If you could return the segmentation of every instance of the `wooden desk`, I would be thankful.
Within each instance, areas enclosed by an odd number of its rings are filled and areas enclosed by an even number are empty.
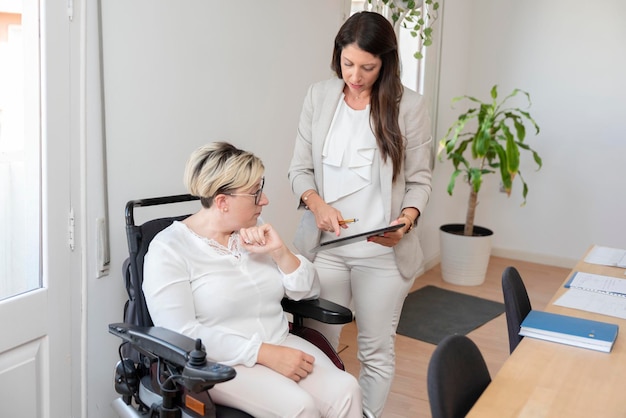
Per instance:
[[[556,417],[576,417],[593,418],[626,417],[626,320],[589,312],[557,306],[552,303],[568,289],[561,287],[544,310],[552,312],[619,324],[620,329],[612,351],[607,353],[525,337],[504,364],[467,416],[475,418],[489,418],[524,417],[533,418]],[[566,279],[575,271],[593,273],[626,279],[624,269],[613,267],[588,264],[581,260]]]

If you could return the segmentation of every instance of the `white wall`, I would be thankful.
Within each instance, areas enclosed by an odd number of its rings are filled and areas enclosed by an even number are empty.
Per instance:
[[[284,0],[268,2],[242,2],[194,0],[185,2],[137,0],[134,1],[102,1],[103,48],[106,121],[106,151],[108,178],[111,255],[110,275],[91,283],[88,304],[89,315],[88,370],[89,418],[112,416],[109,404],[113,398],[113,374],[119,340],[106,332],[108,323],[122,321],[122,306],[125,299],[121,275],[121,265],[128,252],[124,229],[124,204],[131,199],[185,193],[182,177],[185,162],[192,150],[205,143],[216,140],[227,140],[260,156],[266,164],[266,192],[271,204],[264,209],[263,219],[274,224],[289,243],[300,217],[286,177],[302,102],[309,83],[330,77],[330,62],[334,35],[346,16],[343,0]]]
[[[492,84],[498,84],[501,95],[517,87],[530,92],[533,104],[529,111],[541,127],[540,136],[527,138],[543,159],[544,167],[536,173],[531,158],[521,168],[529,188],[527,205],[522,208],[521,183],[517,183],[510,198],[498,193],[498,180],[492,177],[482,188],[476,223],[494,229],[494,254],[570,267],[592,243],[626,248],[626,163],[626,145],[622,125],[626,109],[626,81],[623,74],[626,67],[626,25],[626,4],[620,0],[605,0],[593,4],[580,0],[527,1],[475,0],[470,1],[446,1],[444,8],[442,57],[440,79],[437,138],[441,137],[460,111],[449,106],[453,97],[467,94],[488,100]],[[458,182],[453,196],[449,197],[445,191],[452,164],[436,162],[432,199],[422,223],[427,261],[438,258],[438,225],[464,221],[468,189]]]

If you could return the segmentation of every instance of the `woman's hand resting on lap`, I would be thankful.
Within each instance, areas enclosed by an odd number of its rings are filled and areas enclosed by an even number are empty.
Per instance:
[[[271,344],[263,343],[259,350],[257,358],[257,363],[265,366],[297,382],[304,378],[313,371],[314,357],[300,350]]]

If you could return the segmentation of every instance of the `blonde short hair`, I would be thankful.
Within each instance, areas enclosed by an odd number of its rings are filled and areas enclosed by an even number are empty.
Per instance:
[[[207,208],[212,205],[214,197],[218,194],[232,191],[242,188],[249,188],[255,185],[264,174],[264,166],[261,160],[252,153],[239,149],[226,142],[213,142],[200,147],[191,154],[186,165],[184,177],[184,183],[189,193],[200,198],[203,206]]]

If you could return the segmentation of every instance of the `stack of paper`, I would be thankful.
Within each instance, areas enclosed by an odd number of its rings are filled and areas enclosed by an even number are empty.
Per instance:
[[[559,306],[592,312],[624,319],[626,319],[626,298],[619,296],[614,296],[609,294],[577,289],[571,288],[558,298],[553,304]]]
[[[584,261],[588,263],[626,268],[626,250],[622,249],[594,245],[594,246],[585,258]]]
[[[618,333],[618,325],[604,322],[540,311],[532,310],[526,317],[521,325],[520,335],[604,352],[610,352],[612,348]]]
[[[569,289],[554,302],[555,305],[588,311],[616,317],[626,319],[626,280],[613,277],[582,272],[575,272],[570,280],[567,281],[564,286]]]

